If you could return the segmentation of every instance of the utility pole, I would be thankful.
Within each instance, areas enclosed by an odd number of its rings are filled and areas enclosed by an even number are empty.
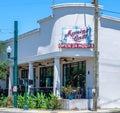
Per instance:
[[[95,7],[94,12],[94,83],[93,98],[93,110],[96,111],[97,111],[97,105],[98,101],[97,103],[98,95],[98,0],[92,0],[92,4],[93,3]]]
[[[18,96],[17,92],[18,80],[18,21],[14,21],[14,78],[13,87],[14,101],[14,107],[17,108],[17,94]]]

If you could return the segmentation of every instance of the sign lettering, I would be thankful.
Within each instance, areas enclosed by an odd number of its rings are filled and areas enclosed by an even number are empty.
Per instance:
[[[75,28],[64,28],[62,32],[63,32],[62,38],[59,43],[58,46],[60,48],[94,48],[94,41],[95,40],[91,39],[91,27],[86,27],[82,28],[78,27],[73,27]]]

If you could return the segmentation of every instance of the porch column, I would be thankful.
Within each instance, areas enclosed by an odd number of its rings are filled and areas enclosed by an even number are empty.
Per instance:
[[[13,80],[13,66],[10,66],[9,71],[9,84],[8,95],[11,95],[12,93]]]
[[[34,88],[33,90],[34,86],[33,88],[34,84],[34,79],[33,66],[32,61],[31,63],[30,61],[29,66],[28,79],[29,80],[33,80],[33,84],[28,84],[28,93],[34,93]]]
[[[59,58],[54,58],[54,82],[53,91],[54,95],[58,96],[59,99],[60,97],[60,62]]]

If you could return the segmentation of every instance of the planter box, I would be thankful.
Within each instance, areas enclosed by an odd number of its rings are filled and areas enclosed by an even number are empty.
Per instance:
[[[64,109],[69,110],[79,109],[77,110],[85,109],[83,110],[88,109],[92,109],[92,105],[93,101],[92,99],[73,99],[71,100],[67,99],[63,99],[63,105]]]

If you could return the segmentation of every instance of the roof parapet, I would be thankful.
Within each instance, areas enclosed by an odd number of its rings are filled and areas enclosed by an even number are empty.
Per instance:
[[[63,8],[68,7],[83,7],[94,8],[94,4],[86,3],[65,3],[63,4],[59,4],[53,5],[51,8],[53,9],[62,8],[65,7]],[[99,10],[103,9],[103,6],[99,5]]]

